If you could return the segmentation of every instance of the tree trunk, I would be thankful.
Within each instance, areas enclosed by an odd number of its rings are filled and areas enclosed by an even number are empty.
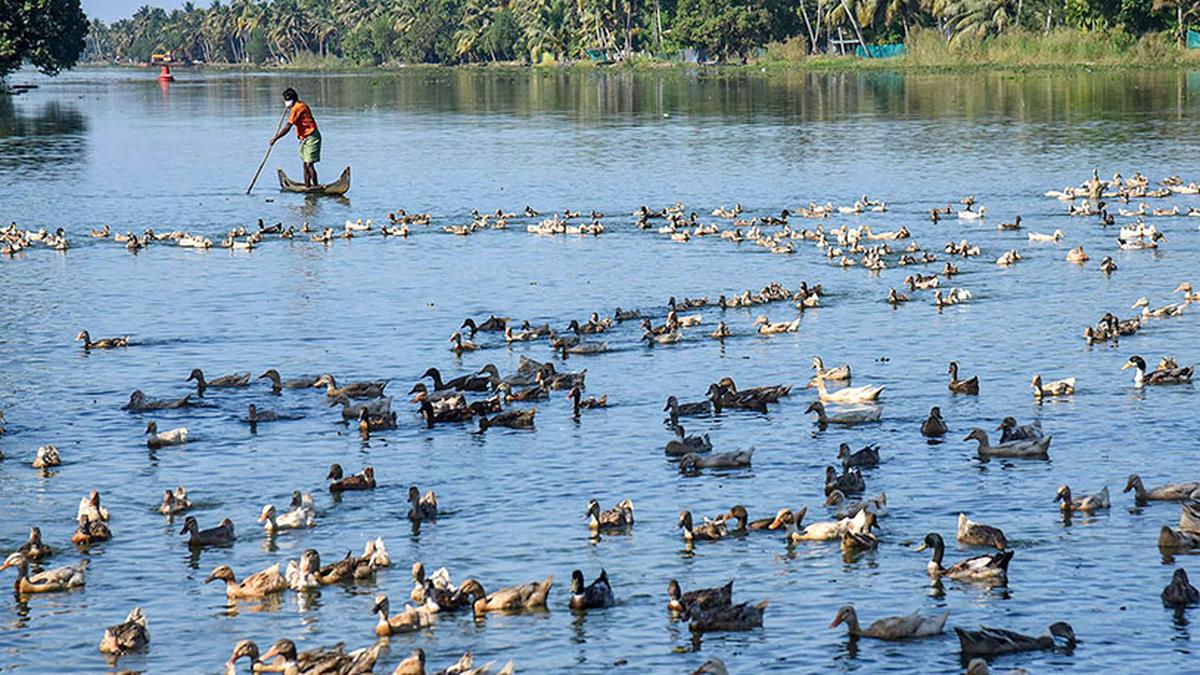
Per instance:
[[[811,42],[807,51],[810,53],[815,53],[817,41],[817,38],[813,31],[806,9],[804,5],[804,0],[800,0],[799,6],[806,28],[809,37]]]
[[[846,2],[846,0],[840,0],[843,8],[846,13],[851,25],[854,29],[859,42],[863,48],[867,59],[872,58],[868,49],[857,21]]]
[[[660,0],[654,0],[655,22],[655,37],[658,48],[661,49],[662,45],[662,29]]]

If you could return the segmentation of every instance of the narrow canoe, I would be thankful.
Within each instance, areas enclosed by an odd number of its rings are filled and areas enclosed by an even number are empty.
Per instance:
[[[278,175],[281,191],[319,195],[332,195],[337,196],[344,195],[350,188],[350,167],[346,167],[337,181],[312,187],[306,187],[303,183],[291,180],[282,169],[278,169]]]

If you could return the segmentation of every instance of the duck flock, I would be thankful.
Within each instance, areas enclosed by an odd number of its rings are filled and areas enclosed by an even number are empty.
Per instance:
[[[346,552],[323,556],[314,548],[254,570],[216,562],[198,584],[222,587],[230,605],[290,594],[306,598],[330,586],[372,589],[356,607],[363,629],[332,646],[298,645],[296,636],[278,636],[269,646],[245,639],[229,645],[225,672],[354,673],[511,673],[521,665],[507,654],[488,654],[484,665],[470,651],[453,663],[429,662],[420,646],[394,656],[386,647],[398,636],[457,629],[447,615],[623,612],[627,606],[620,579],[654,577],[668,622],[696,636],[772,630],[771,608],[805,601],[796,597],[770,597],[731,578],[689,588],[664,571],[602,567],[572,570],[566,590],[531,555],[502,579],[479,579],[469,569],[427,568],[421,559],[394,560],[400,521],[415,535],[446,518],[504,518],[502,513],[466,513],[445,502],[445,488],[378,474],[374,466],[348,460],[328,466],[326,485],[294,485],[290,503],[263,503],[257,512],[194,508],[217,497],[193,492],[186,485],[147,487],[140,503],[111,503],[96,489],[80,496],[69,538],[42,534],[62,531],[59,523],[28,522],[29,538],[3,559],[18,599],[37,594],[86,593],[94,549],[118,547],[131,533],[122,528],[123,513],[155,506],[181,547],[219,562],[227,550],[256,546],[260,537],[302,537],[314,528],[339,528],[339,507],[365,491],[388,490],[405,507]],[[838,306],[836,285],[809,278],[672,298],[657,306],[583,309],[575,316],[524,318],[497,311],[456,320],[436,339],[442,351],[418,378],[403,382],[388,372],[353,378],[331,373],[296,374],[280,363],[215,377],[200,368],[179,368],[179,391],[130,391],[126,400],[100,403],[154,452],[182,451],[205,441],[188,420],[191,411],[224,410],[257,435],[302,418],[325,417],[368,441],[404,428],[485,439],[496,432],[535,435],[542,424],[624,413],[631,404],[609,395],[588,369],[611,353],[642,349],[650,358],[681,343],[769,340],[801,331],[804,313]],[[589,548],[614,537],[656,536],[671,524],[689,556],[728,540],[773,539],[780,552],[827,546],[848,562],[873,557],[885,567],[896,545],[926,554],[929,581],[1001,589],[1030,553],[1011,544],[1022,535],[991,525],[998,513],[961,511],[942,533],[889,528],[895,512],[915,508],[911,498],[870,488],[885,475],[892,447],[883,433],[890,398],[918,396],[862,378],[863,364],[830,359],[836,344],[821,354],[798,354],[778,381],[747,382],[735,373],[713,373],[706,390],[678,390],[660,401],[664,425],[645,438],[683,480],[709,474],[734,478],[762,461],[751,444],[733,446],[704,432],[724,419],[800,413],[791,423],[815,434],[841,428],[847,441],[827,450],[822,503],[680,505],[674,523],[647,523],[635,505],[647,498],[613,480],[608,494],[582,497],[572,519]],[[1021,247],[991,252],[961,236],[934,247],[919,246],[913,234],[958,220],[964,233],[991,225],[994,216],[972,196],[927,209],[929,225],[905,225],[886,232],[837,220],[888,212],[888,203],[863,196],[850,205],[816,204],[751,217],[740,204],[712,209],[705,218],[681,205],[633,210],[630,230],[685,245],[710,236],[729,246],[787,256],[811,251],[838,270],[904,277],[876,299],[898,312],[919,302],[937,309],[985,301],[959,280],[1027,264]],[[517,225],[536,236],[602,236],[613,227],[603,214],[565,211],[548,217],[527,206],[522,212],[473,212],[469,223],[438,226],[429,214],[389,213],[382,227],[369,220],[348,221],[341,230],[277,225],[233,229],[216,243],[200,234],[92,230],[91,236],[145,256],[164,245],[248,251],[277,239],[333,245],[339,240],[365,237],[472,236]],[[1075,218],[1111,233],[1111,254],[1069,244],[1062,230],[1029,232],[1016,214],[995,229],[1026,232],[1028,247],[1068,245],[1063,262],[1106,275],[1120,274],[1113,256],[1119,251],[1156,251],[1169,245],[1153,218],[1200,215],[1195,208],[1148,206],[1153,201],[1200,193],[1200,186],[1173,176],[1154,183],[1141,174],[1103,179],[1095,172],[1079,185],[1047,192]],[[890,641],[937,640],[960,655],[966,672],[981,675],[1015,652],[1049,651],[1068,656],[1086,648],[1088,635],[1076,635],[1070,615],[1043,627],[1013,620],[1002,626],[961,625],[948,610],[887,616],[862,603],[828,607],[829,629],[844,625],[850,637]],[[1122,349],[1134,388],[1190,387],[1194,371],[1187,354],[1138,354],[1135,335],[1194,312],[1200,296],[1185,279],[1162,286],[1169,304],[1131,297],[1126,315],[1107,311],[1077,331],[1083,345]],[[981,462],[1046,462],[1059,450],[1053,423],[1007,417],[982,421],[955,419],[938,404],[912,426],[930,445],[971,443]],[[1149,486],[1132,470],[1121,477],[1129,504],[1176,503],[1180,517],[1163,504],[1157,546],[1164,555],[1200,550],[1200,473]],[[0,439],[7,474],[20,462],[42,472],[86,470],[86,463],[71,464],[70,449],[43,442],[37,421],[16,419]],[[159,618],[134,605],[122,621],[93,627],[100,651],[114,659],[163,647],[150,637]],[[1119,381],[1085,383],[1065,364],[1055,372],[1010,371],[1035,403],[1071,400]],[[1065,524],[1113,509],[1109,486],[1075,484],[1065,481],[1044,495]],[[65,231],[25,230],[13,224],[2,231],[3,255],[13,264],[43,248],[71,251]],[[982,381],[965,360],[951,356],[924,377],[944,379],[943,397],[986,397],[993,382]],[[119,358],[155,337],[80,330],[74,340],[93,358]],[[1164,605],[1181,614],[1200,599],[1182,566],[1157,588],[1128,588],[1129,594],[1160,594]],[[511,372],[492,363],[462,365],[504,350],[522,350]],[[727,673],[721,656],[680,665],[698,673]]]

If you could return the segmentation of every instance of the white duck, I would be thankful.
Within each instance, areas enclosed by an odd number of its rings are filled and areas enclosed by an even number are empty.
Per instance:
[[[757,326],[757,332],[765,335],[792,332],[798,332],[800,323],[800,317],[795,318],[792,322],[769,322],[767,315],[761,315],[755,319],[754,326]]]
[[[316,525],[315,514],[303,505],[283,514],[278,514],[274,505],[267,504],[262,510],[258,522],[263,523],[264,531],[269,533],[289,529],[297,529],[313,527]]]
[[[1051,242],[1051,243],[1060,241],[1064,235],[1061,230],[1056,229],[1053,233],[1049,234],[1033,232],[1028,232],[1028,240],[1032,242]]]
[[[825,402],[845,404],[872,403],[878,400],[886,385],[877,386],[869,385],[845,387],[832,392],[828,391],[824,383],[825,378],[818,372],[815,379],[820,401]]]
[[[840,408],[828,413],[823,403],[818,401],[811,404],[805,412],[815,412],[818,416],[818,425],[824,426],[831,424],[847,426],[877,422],[881,419],[882,407],[877,405],[872,405],[849,408]]]
[[[147,436],[147,446],[151,449],[183,444],[187,442],[188,438],[188,431],[186,427],[181,427],[162,432],[158,432],[156,421],[150,421],[147,426],[146,432]]]

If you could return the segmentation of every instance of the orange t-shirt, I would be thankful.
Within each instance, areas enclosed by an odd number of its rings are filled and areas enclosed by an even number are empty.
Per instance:
[[[314,118],[307,104],[301,101],[297,101],[292,105],[289,116],[288,122],[295,127],[298,139],[303,140],[312,134],[318,129]]]

